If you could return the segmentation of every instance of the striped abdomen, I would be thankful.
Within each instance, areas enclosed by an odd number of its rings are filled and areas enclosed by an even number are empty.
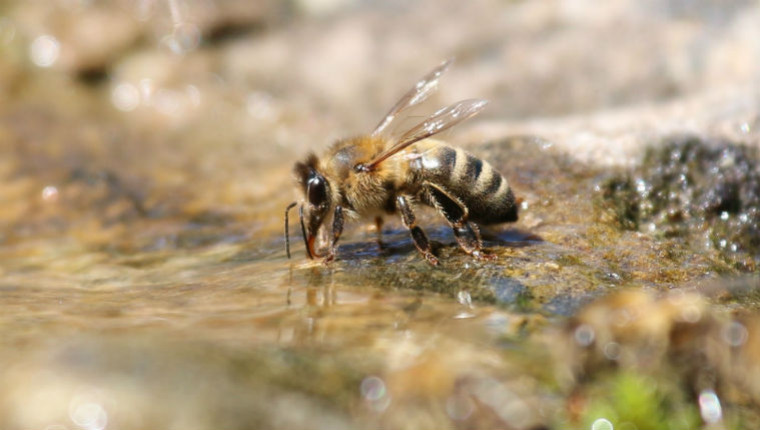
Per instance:
[[[442,187],[463,202],[469,212],[469,219],[479,224],[491,224],[516,221],[518,216],[516,202],[507,180],[488,163],[469,154],[464,151],[433,140],[426,140],[418,143],[409,150],[409,167],[419,180],[428,181]]]

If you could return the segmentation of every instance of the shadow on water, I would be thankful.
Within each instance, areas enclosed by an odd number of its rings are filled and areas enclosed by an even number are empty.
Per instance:
[[[403,260],[407,254],[416,254],[417,251],[406,229],[393,229],[383,231],[382,244],[379,245],[376,241],[368,237],[339,245],[338,252],[340,258],[347,261],[382,257],[395,261]],[[481,234],[484,248],[518,248],[544,243],[544,239],[537,235],[523,230],[515,229],[508,229],[501,231],[489,230],[482,229]],[[443,253],[452,252],[459,249],[451,230],[446,227],[435,227],[426,230],[435,255],[439,256]],[[499,249],[491,249],[497,253]]]
[[[509,254],[513,249],[526,248],[543,242],[538,236],[515,229],[489,235],[485,245],[498,258],[493,261],[477,261],[458,247],[449,228],[440,226],[426,229],[434,252],[439,258],[441,264],[435,268],[422,259],[405,229],[388,229],[384,231],[382,245],[377,243],[373,234],[350,237],[338,247],[336,260],[326,265],[318,262],[308,266],[296,269],[296,278],[310,287],[315,287],[332,282],[361,288],[439,294],[454,298],[484,303],[495,303],[517,311],[537,310],[530,289],[522,280],[510,274],[508,267],[513,264]],[[291,249],[294,264],[307,264],[301,248]]]
[[[485,247],[503,246],[516,248],[534,245],[544,242],[544,239],[538,235],[524,230],[510,228],[500,231],[496,231],[489,229],[482,229],[481,234]]]

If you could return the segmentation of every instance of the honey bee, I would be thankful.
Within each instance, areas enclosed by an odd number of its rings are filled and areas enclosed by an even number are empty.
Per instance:
[[[483,252],[479,228],[473,223],[492,224],[517,221],[518,215],[517,203],[507,180],[489,164],[459,149],[429,138],[479,113],[487,104],[486,100],[474,99],[464,100],[439,110],[398,137],[390,137],[386,132],[389,126],[403,111],[424,101],[437,87],[440,78],[451,64],[452,59],[444,62],[427,74],[392,107],[371,134],[340,140],[331,145],[321,160],[311,152],[303,162],[295,163],[294,174],[297,184],[304,196],[299,208],[299,217],[307,255],[311,259],[322,256],[317,254],[314,245],[319,232],[328,233],[329,251],[324,257],[325,263],[334,260],[337,243],[342,233],[345,219],[374,218],[380,235],[383,216],[399,213],[405,227],[409,230],[415,246],[431,265],[439,264],[425,233],[417,224],[414,206],[423,205],[434,207],[449,222],[460,248],[477,259],[493,259],[492,255]],[[299,203],[293,201],[285,211],[286,250],[289,259],[288,212]],[[332,232],[323,231],[322,227],[331,218]]]

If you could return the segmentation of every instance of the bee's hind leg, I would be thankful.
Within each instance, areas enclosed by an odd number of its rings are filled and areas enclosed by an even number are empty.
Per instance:
[[[396,199],[397,208],[401,214],[402,220],[404,224],[409,230],[416,247],[429,263],[433,265],[439,265],[438,259],[433,254],[428,238],[422,229],[416,225],[416,219],[408,200],[406,197],[399,195]]]
[[[494,255],[486,253],[482,251],[482,243],[479,231],[475,224],[468,222],[468,209],[459,199],[453,196],[438,185],[429,182],[425,182],[424,186],[432,203],[435,207],[446,219],[452,227],[455,237],[458,243],[463,250],[477,259],[482,260],[489,260],[496,259]]]

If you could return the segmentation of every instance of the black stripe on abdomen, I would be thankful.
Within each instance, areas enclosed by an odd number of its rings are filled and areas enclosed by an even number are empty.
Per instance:
[[[477,182],[482,170],[483,161],[468,154],[466,156],[466,171],[465,180],[470,181],[473,183]]]
[[[483,190],[481,191],[481,195],[486,196],[490,196],[497,192],[502,182],[502,178],[500,174],[495,170],[491,169],[492,174],[490,180]]]
[[[456,163],[457,154],[454,149],[447,146],[441,146],[437,152],[441,162],[441,174],[446,176],[450,176],[454,174]]]

